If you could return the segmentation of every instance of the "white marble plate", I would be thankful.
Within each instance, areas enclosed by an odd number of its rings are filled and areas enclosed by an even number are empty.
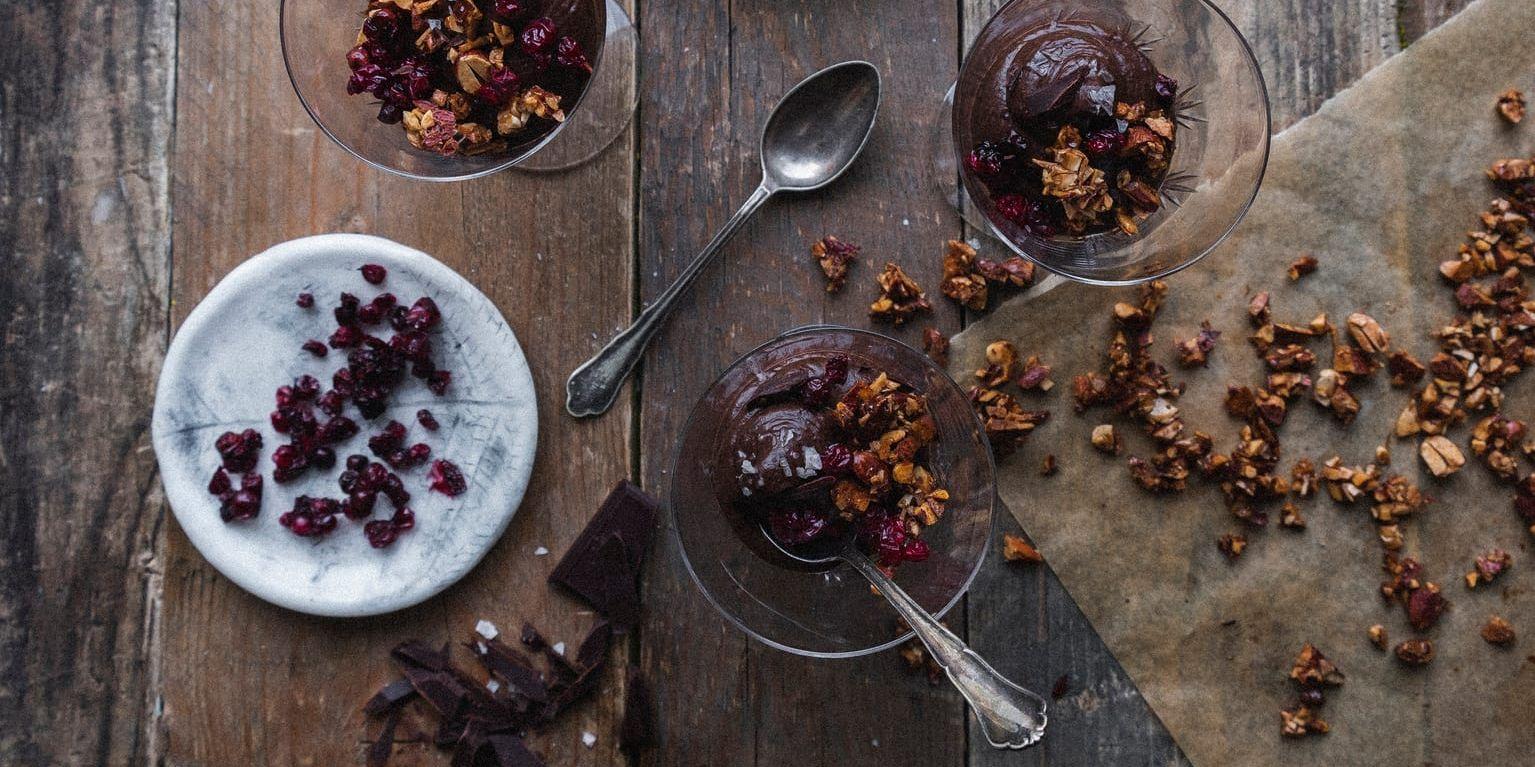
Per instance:
[[[325,616],[379,615],[417,604],[456,582],[486,554],[510,522],[527,488],[536,448],[537,412],[532,377],[518,341],[495,305],[464,278],[428,255],[381,238],[334,233],[289,241],[253,257],[227,275],[190,314],[171,344],[158,385],[153,420],[153,441],[168,499],[180,525],[203,556],[228,579],[262,599],[296,611]],[[438,302],[444,320],[433,336],[435,360],[454,375],[446,396],[437,397],[413,377],[396,390],[391,408],[376,420],[365,421],[350,404],[344,413],[360,424],[362,433],[337,447],[338,467],[328,471],[313,470],[285,486],[271,481],[271,452],[286,440],[269,425],[274,389],[301,374],[313,373],[328,390],[331,374],[346,363],[338,350],[319,360],[299,348],[306,338],[326,339],[335,326],[331,311],[341,291],[352,292],[365,302],[386,289],[408,305],[424,294]],[[427,442],[436,458],[449,458],[463,470],[469,490],[455,499],[427,490],[427,466],[399,473],[411,497],[417,525],[386,550],[371,549],[358,523],[340,517],[336,531],[321,539],[299,538],[279,525],[278,518],[299,494],[342,498],[336,479],[347,454],[367,452],[365,441],[392,417],[408,427],[407,443]],[[212,444],[221,432],[255,427],[264,434],[264,446],[258,468],[265,476],[263,505],[258,518],[225,524],[205,486],[220,462]],[[368,285],[356,270],[364,263],[380,263],[390,270],[383,286]],[[442,425],[434,434],[416,423],[415,412],[428,407]],[[314,309],[297,308],[295,297],[306,290],[317,297]],[[393,507],[380,495],[374,518],[388,516]]]

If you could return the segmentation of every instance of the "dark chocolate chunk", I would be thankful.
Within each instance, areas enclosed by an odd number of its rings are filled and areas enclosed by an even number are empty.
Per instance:
[[[418,693],[408,679],[399,679],[384,686],[365,704],[364,709],[365,715],[374,716],[386,713],[396,708]]]
[[[627,674],[624,715],[620,728],[620,750],[632,754],[654,743],[653,720],[648,690],[635,666],[629,666]]]
[[[393,751],[394,738],[395,732],[403,712],[402,708],[396,706],[390,710],[378,737],[368,750],[366,758],[366,767],[385,767]]]
[[[511,691],[535,703],[544,704],[548,699],[547,685],[542,676],[533,668],[529,659],[523,654],[496,639],[491,639],[481,643],[475,648],[477,655],[486,668],[502,680]],[[478,651],[480,646],[484,647],[484,652]]]
[[[585,601],[611,621],[616,629],[623,630],[636,623],[639,616],[638,577],[655,527],[658,504],[654,499],[626,480],[619,483],[606,499],[600,509],[549,576],[549,582],[564,588]]]
[[[598,622],[589,632],[587,636],[583,641],[576,656],[577,664],[584,669],[590,669],[602,664],[605,660],[610,644],[612,629],[608,621],[604,620]]]

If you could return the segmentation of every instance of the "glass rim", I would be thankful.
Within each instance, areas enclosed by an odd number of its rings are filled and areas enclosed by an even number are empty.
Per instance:
[[[1171,276],[1200,262],[1228,239],[1250,210],[1261,190],[1272,148],[1272,105],[1264,75],[1249,41],[1226,13],[1211,0],[1193,0],[1222,21],[1236,39],[1246,64],[1255,77],[1262,106],[1264,129],[1256,177],[1249,194],[1225,229],[1194,257],[1133,279],[1108,279],[1085,276],[1055,267],[1028,252],[1003,233],[989,215],[982,211],[991,236],[1028,261],[1052,273],[1075,282],[1102,287],[1122,287],[1138,285]],[[974,39],[979,41],[998,19],[1012,7],[1032,0],[1008,0],[981,28]],[[956,156],[957,167],[963,167],[963,153],[955,139],[955,127],[951,125],[949,133],[951,146]],[[966,55],[951,91],[957,99],[958,85],[974,47],[973,42]],[[965,188],[962,171],[960,189]]]
[[[304,0],[279,0],[279,42],[286,76],[301,105],[314,124],[334,143],[353,157],[374,168],[407,179],[430,182],[453,182],[477,179],[506,170],[531,157],[553,140],[570,122],[569,118],[583,106],[598,68],[603,65],[610,20],[604,19],[604,43],[598,51],[592,63],[593,70],[574,105],[568,110],[566,120],[560,122],[544,137],[520,153],[494,165],[475,171],[452,175],[424,175],[409,172],[365,156],[335,134],[316,113],[295,77],[286,33],[287,7],[290,2],[300,2]],[[607,0],[596,0],[603,5],[606,17]]]
[[[783,332],[741,355],[724,369],[710,384],[691,410],[682,430],[672,461],[671,497],[666,505],[671,525],[671,537],[678,547],[683,565],[697,589],[726,621],[754,640],[773,648],[798,656],[825,659],[856,658],[887,650],[913,638],[916,633],[909,628],[891,640],[858,650],[826,652],[790,646],[761,635],[724,607],[704,583],[695,569],[679,528],[675,500],[682,475],[680,471],[684,446],[701,413],[705,399],[712,390],[749,360],[768,348],[798,336],[820,333],[843,333],[874,338],[882,342],[890,342],[919,358],[963,399],[965,393],[946,371],[924,353],[896,338],[875,331],[821,323],[800,326]],[[949,613],[968,593],[988,557],[997,528],[997,500],[994,455],[979,417],[971,410],[972,423],[981,435],[983,463],[989,482],[990,499],[985,537],[974,562],[955,593],[941,609],[932,613],[940,619]]]

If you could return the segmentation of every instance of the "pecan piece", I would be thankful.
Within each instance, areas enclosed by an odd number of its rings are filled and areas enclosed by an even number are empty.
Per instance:
[[[1299,737],[1311,734],[1325,734],[1330,731],[1330,727],[1326,721],[1322,719],[1316,711],[1304,704],[1281,710],[1281,735],[1288,737]]]
[[[1388,333],[1371,317],[1359,311],[1349,315],[1346,320],[1349,336],[1360,349],[1369,354],[1378,354],[1387,352],[1390,344]]]
[[[1503,119],[1511,124],[1519,124],[1524,117],[1526,105],[1525,98],[1519,89],[1510,88],[1500,95],[1497,101],[1497,110]]]
[[[1381,650],[1385,650],[1389,643],[1387,632],[1383,625],[1379,624],[1374,624],[1367,631],[1369,639],[1374,646]]]
[[[1101,452],[1111,455],[1119,455],[1123,449],[1123,439],[1117,434],[1113,424],[1101,424],[1093,428],[1090,439],[1092,446]]]
[[[845,285],[850,266],[860,252],[859,246],[844,242],[833,236],[828,235],[812,244],[811,255],[817,262],[827,280],[826,292],[831,293],[840,292]]]
[[[880,296],[870,306],[869,313],[871,317],[877,320],[890,322],[896,325],[902,324],[918,313],[931,311],[931,305],[921,288],[894,263],[887,263],[884,269],[876,279],[880,289]]]
[[[1181,342],[1177,345],[1180,366],[1187,368],[1207,366],[1208,355],[1212,351],[1221,335],[1219,331],[1214,330],[1209,320],[1201,321],[1201,329],[1195,337]]]
[[[1297,281],[1302,277],[1314,273],[1318,267],[1318,259],[1313,255],[1307,253],[1296,258],[1291,264],[1287,272],[1288,276],[1291,281]]]
[[[1426,437],[1420,445],[1420,457],[1430,472],[1436,477],[1442,478],[1458,472],[1465,464],[1464,456],[1456,445],[1447,438],[1441,435]]]
[[[1399,387],[1409,386],[1421,380],[1426,373],[1426,367],[1408,352],[1399,350],[1390,355],[1387,362],[1387,370],[1391,377],[1391,385]]]
[[[1515,641],[1516,635],[1512,625],[1499,615],[1491,615],[1480,631],[1481,637],[1490,644],[1498,646],[1507,646]]]
[[[1288,344],[1272,350],[1264,356],[1264,360],[1271,370],[1283,372],[1290,371],[1308,370],[1316,364],[1316,355],[1308,349],[1297,344]]]
[[[1003,552],[1005,560],[1011,562],[1023,562],[1036,563],[1043,562],[1044,558],[1032,544],[1026,540],[1010,533],[1005,533],[1003,537]]]
[[[1431,640],[1423,639],[1411,639],[1398,644],[1394,650],[1396,657],[1405,664],[1413,666],[1425,666],[1435,658],[1435,649]]]

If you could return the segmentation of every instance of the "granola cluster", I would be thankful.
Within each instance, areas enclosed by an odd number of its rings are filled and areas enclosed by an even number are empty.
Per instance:
[[[827,236],[811,245],[811,256],[816,260],[827,280],[827,293],[839,293],[845,285],[848,272],[860,249],[857,245],[844,242],[833,236]]]
[[[876,278],[880,291],[878,298],[870,305],[869,314],[873,319],[899,325],[903,324],[918,313],[932,312],[932,305],[919,285],[912,279],[895,263],[887,263],[884,269]]]
[[[1311,643],[1306,643],[1292,665],[1288,676],[1299,690],[1297,702],[1281,711],[1281,734],[1287,737],[1297,737],[1330,732],[1330,726],[1320,715],[1320,711],[1325,702],[1325,692],[1327,688],[1341,686],[1345,680],[1344,674]]]
[[[1049,418],[1049,410],[1029,410],[1014,396],[1003,390],[1010,381],[1023,391],[1047,391],[1054,386],[1051,376],[1051,368],[1034,355],[1021,362],[1016,348],[1011,342],[1000,340],[988,345],[985,352],[986,366],[974,372],[977,382],[969,391],[969,397],[983,425],[985,433],[996,455],[1000,457],[1011,454],[1033,430]]]
[[[990,286],[1020,288],[1027,288],[1035,282],[1035,264],[1020,257],[1015,256],[999,262],[977,257],[976,249],[961,240],[948,240],[943,258],[940,290],[945,296],[969,309],[979,311],[988,308]]]
[[[351,72],[346,91],[353,95],[369,94],[381,102],[377,119],[387,124],[402,124],[407,139],[414,148],[447,156],[503,153],[514,145],[527,145],[553,130],[566,118],[562,104],[580,95],[593,70],[580,39],[590,40],[595,22],[579,13],[561,12],[559,20],[541,14],[538,2],[490,2],[486,0],[370,0],[354,46],[346,55]]]

